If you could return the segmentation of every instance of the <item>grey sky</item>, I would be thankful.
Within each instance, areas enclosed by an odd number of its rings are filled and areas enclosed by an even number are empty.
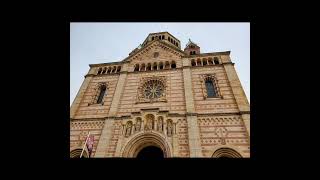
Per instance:
[[[181,44],[181,49],[183,50],[189,38],[194,42],[199,45],[201,49],[201,53],[225,51],[231,51],[231,60],[235,63],[235,67],[247,97],[250,103],[250,23],[70,23],[70,105],[71,105],[84,79],[84,75],[89,71],[89,64],[112,62],[120,61],[127,57],[130,52],[145,40],[148,34],[158,32],[167,31],[180,40]]]

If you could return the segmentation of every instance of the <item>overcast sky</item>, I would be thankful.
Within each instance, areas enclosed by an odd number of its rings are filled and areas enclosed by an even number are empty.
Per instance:
[[[130,52],[145,40],[149,33],[161,32],[166,31],[180,40],[182,50],[183,50],[189,38],[199,46],[202,53],[225,51],[231,51],[231,60],[235,63],[235,67],[247,97],[250,103],[250,23],[70,23],[70,105],[71,105],[84,79],[84,75],[89,71],[89,64],[112,62],[120,61],[127,57]]]

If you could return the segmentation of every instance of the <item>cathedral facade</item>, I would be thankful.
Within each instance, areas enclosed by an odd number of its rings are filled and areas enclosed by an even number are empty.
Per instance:
[[[89,152],[85,145],[86,138],[89,133],[94,137],[93,147],[90,157],[142,157],[157,151],[164,158],[177,157],[198,157],[217,158],[221,157],[238,158],[250,158],[250,107],[238,77],[233,63],[230,58],[230,51],[204,53],[200,52],[200,46],[190,40],[182,51],[180,41],[168,32],[150,33],[142,44],[129,53],[128,57],[119,62],[96,64],[89,64],[90,68],[70,108],[70,158],[81,157],[89,157]]]

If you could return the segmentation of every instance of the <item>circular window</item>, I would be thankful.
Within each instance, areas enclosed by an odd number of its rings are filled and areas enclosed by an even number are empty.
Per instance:
[[[154,54],[154,58],[158,57],[159,56],[159,52],[155,52]]]
[[[143,94],[145,98],[150,99],[155,99],[161,97],[163,95],[164,87],[163,83],[161,81],[157,80],[150,80],[146,82],[143,87]]]

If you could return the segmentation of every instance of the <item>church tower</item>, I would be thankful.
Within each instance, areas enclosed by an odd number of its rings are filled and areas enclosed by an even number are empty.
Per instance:
[[[189,39],[189,41],[186,46],[184,50],[185,53],[189,55],[196,55],[200,54],[200,47]]]
[[[77,95],[70,108],[70,158],[83,157],[100,158],[109,157],[131,157],[144,158],[163,157],[167,158],[174,157],[197,157],[218,158],[222,157],[235,158],[250,158],[250,107],[235,69],[235,65],[230,58],[230,51],[216,52],[200,52],[200,46],[190,40],[182,51],[180,40],[168,32],[149,33],[144,41],[130,52],[128,57],[118,62],[91,64]],[[89,132],[93,141],[93,149],[88,148],[84,145]],[[82,147],[86,147],[83,152]]]

